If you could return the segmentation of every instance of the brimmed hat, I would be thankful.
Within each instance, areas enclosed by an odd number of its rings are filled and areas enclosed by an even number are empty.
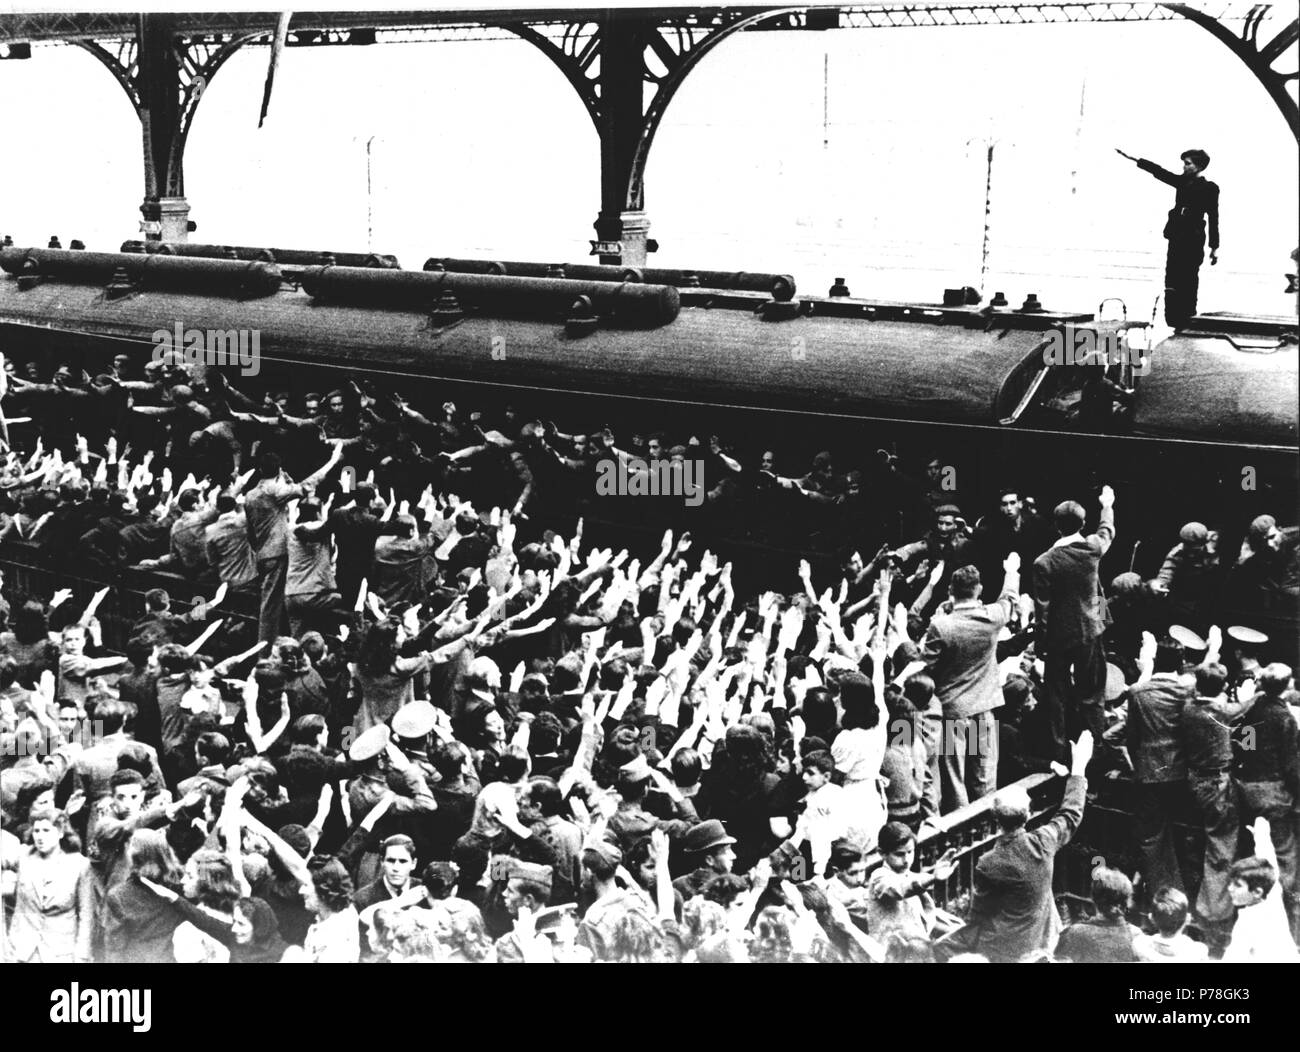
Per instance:
[[[1113,663],[1108,662],[1106,668],[1107,673],[1104,696],[1105,703],[1111,703],[1117,700],[1125,694],[1128,688],[1124,675],[1120,668]]]
[[[417,700],[408,703],[400,708],[392,718],[392,729],[394,734],[403,739],[420,739],[426,737],[433,729],[436,723],[436,708],[427,700]]]
[[[374,758],[384,751],[391,739],[390,731],[387,725],[381,725],[371,728],[364,732],[354,740],[348,750],[348,758],[354,762],[364,762]]]
[[[1227,628],[1227,634],[1235,643],[1246,645],[1259,645],[1266,644],[1269,640],[1269,636],[1261,631],[1244,626],[1234,625]]]
[[[737,842],[735,838],[728,835],[721,820],[712,819],[700,823],[690,828],[683,839],[683,850],[692,853],[700,853]]]
[[[1207,642],[1190,629],[1184,626],[1175,624],[1170,626],[1169,635],[1177,643],[1186,650],[1197,651],[1203,651],[1207,649]]]

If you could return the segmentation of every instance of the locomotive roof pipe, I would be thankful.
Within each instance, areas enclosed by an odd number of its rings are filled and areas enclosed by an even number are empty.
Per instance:
[[[282,274],[274,264],[263,262],[189,258],[160,254],[128,254],[62,250],[13,248],[0,250],[0,269],[19,276],[35,275],[48,279],[80,284],[106,284],[120,273],[141,289],[252,298],[267,296],[279,292]]]
[[[642,282],[680,287],[699,287],[731,291],[765,292],[780,302],[792,299],[796,291],[795,281],[790,275],[677,268],[642,268],[614,265],[562,264],[565,279],[605,282]],[[456,273],[504,275],[526,277],[550,277],[552,265],[532,262],[480,260],[432,257],[423,264],[426,271],[443,270]]]
[[[305,268],[301,273],[302,287],[315,299],[354,305],[406,309],[430,310],[444,293],[451,293],[461,305],[493,315],[550,318],[562,317],[579,297],[588,297],[596,314],[618,324],[636,327],[655,327],[673,322],[680,310],[680,294],[671,286],[624,282],[620,283],[453,273],[448,271],[394,271],[331,266]]]
[[[248,261],[262,261],[291,266],[309,266],[328,265],[331,261],[337,265],[391,269],[398,269],[400,265],[396,257],[390,254],[344,252],[190,243],[160,242],[129,240],[122,243],[120,252],[136,254],[144,253],[206,258],[232,258]]]

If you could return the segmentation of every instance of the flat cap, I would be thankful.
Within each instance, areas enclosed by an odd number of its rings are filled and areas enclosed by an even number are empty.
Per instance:
[[[1111,583],[1111,590],[1118,595],[1123,595],[1132,593],[1141,589],[1143,583],[1141,578],[1136,572],[1125,572],[1116,576]]]
[[[1202,523],[1194,521],[1186,524],[1180,529],[1180,539],[1183,543],[1196,544],[1204,544],[1208,537],[1208,528]]]

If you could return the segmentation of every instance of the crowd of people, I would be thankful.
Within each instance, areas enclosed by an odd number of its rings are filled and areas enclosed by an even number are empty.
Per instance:
[[[971,527],[941,482],[942,461],[916,481],[883,458],[894,494],[919,493],[926,521],[916,541],[899,535],[898,508],[825,451],[802,477],[781,475],[772,450],[746,465],[716,436],[629,435],[625,450],[608,427],[581,433],[507,409],[496,420],[354,384],[292,404],[283,392],[247,396],[217,370],[160,358],[138,372],[124,355],[92,378],[69,366],[5,362],[0,418],[7,447],[0,471],[0,539],[114,585],[26,595],[0,588],[0,705],[6,958],[24,961],[1142,961],[1293,958],[1300,768],[1293,673],[1258,627],[1219,623],[1224,606],[1273,616],[1297,605],[1297,529],[1257,517],[1235,561],[1220,557],[1218,530],[1188,522],[1155,579],[1124,573],[1103,586],[1099,567],[1116,534],[1115,493],[1103,486],[1093,510],[1068,500],[1041,516],[1019,489],[1000,489],[997,508]],[[798,536],[844,541],[835,574],[799,560],[742,585],[709,545],[710,517],[674,521],[651,551],[591,546],[577,511],[600,461],[669,477],[689,459],[705,460],[709,502],[742,512],[757,500],[799,507]],[[1135,862],[1093,872],[1091,912],[1064,928],[1053,892],[1054,860],[1082,822],[1089,779],[1133,782]],[[969,901],[948,895],[957,849],[916,862],[942,815],[987,807],[1004,833],[975,863]],[[119,654],[106,649],[99,614],[107,595],[163,570],[182,584],[150,590]],[[1061,803],[1044,823],[1038,774],[1064,779]],[[690,511],[662,497],[644,501],[646,521]],[[1189,819],[1204,835],[1190,853],[1179,831]]]

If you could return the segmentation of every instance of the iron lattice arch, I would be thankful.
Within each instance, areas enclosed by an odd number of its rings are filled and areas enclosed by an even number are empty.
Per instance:
[[[155,157],[147,169],[155,169],[146,179],[146,196],[184,197],[183,160],[185,145],[201,98],[219,69],[238,49],[262,36],[261,31],[243,33],[227,37],[220,35],[174,39],[173,53],[177,69],[176,92],[176,115],[174,126],[164,130],[170,134],[164,157]],[[107,68],[123,89],[145,128],[146,139],[154,138],[160,129],[155,129],[153,116],[147,104],[140,64],[140,47],[138,36],[107,45],[86,39],[70,41],[91,54]]]

